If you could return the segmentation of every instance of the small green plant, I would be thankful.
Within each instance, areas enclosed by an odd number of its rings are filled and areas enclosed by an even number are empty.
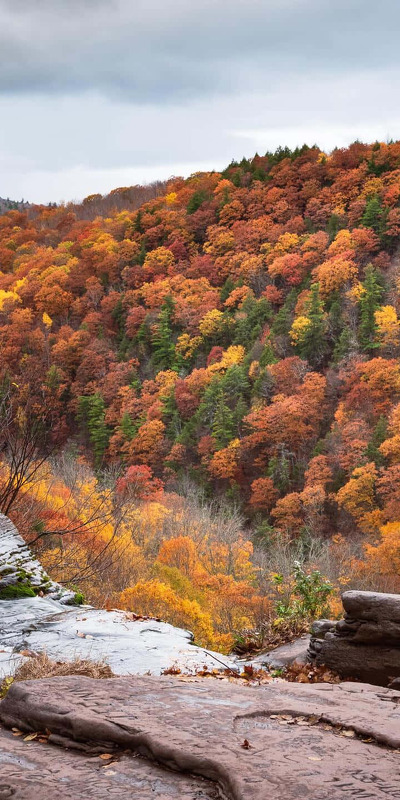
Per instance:
[[[285,580],[282,574],[273,575],[273,582],[281,595],[285,593],[285,598],[279,598],[275,606],[278,617],[277,622],[284,620],[297,620],[314,619],[328,614],[328,599],[334,589],[331,583],[323,577],[319,570],[306,573],[299,562],[295,560],[293,573],[290,579],[290,589],[285,585]]]
[[[6,676],[2,681],[0,684],[0,699],[4,698],[6,695],[12,684],[14,680],[15,679],[11,676]]]
[[[282,677],[284,673],[284,669],[282,668],[278,668],[280,669],[275,669],[270,672],[271,676],[271,677],[276,678]]]

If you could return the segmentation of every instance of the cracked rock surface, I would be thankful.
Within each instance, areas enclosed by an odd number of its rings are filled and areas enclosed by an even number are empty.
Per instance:
[[[363,684],[294,684],[281,681],[259,686],[239,686],[227,680],[164,677],[118,678],[99,681],[75,676],[14,684],[0,705],[0,721],[7,727],[15,726],[24,731],[49,731],[49,744],[40,745],[47,750],[52,743],[69,748],[85,745],[110,754],[127,749],[174,771],[206,778],[230,800],[297,800],[302,797],[312,800],[344,800],[348,797],[375,800],[400,797],[400,692]],[[65,767],[63,791],[73,777],[70,768]],[[68,750],[67,764],[79,756]],[[85,788],[75,799],[90,797]],[[60,749],[60,764],[64,763],[64,753]],[[200,785],[195,791],[208,791]]]

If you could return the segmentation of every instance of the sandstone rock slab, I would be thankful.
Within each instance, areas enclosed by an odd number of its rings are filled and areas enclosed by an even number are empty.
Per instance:
[[[291,684],[279,681],[259,686],[239,686],[232,681],[165,677],[158,679],[149,677],[112,679],[104,681],[72,677],[14,684],[0,706],[0,720],[7,726],[15,725],[26,731],[50,729],[50,741],[69,747],[82,743],[110,748],[126,748],[179,772],[196,774],[212,781],[221,788],[229,800],[297,800],[302,797],[312,800],[344,800],[357,797],[361,800],[383,800],[400,798],[400,743],[400,692],[363,684],[317,685]]]
[[[42,800],[107,800],[114,798],[118,800],[165,800],[217,800],[218,795],[215,786],[205,780],[168,771],[146,759],[124,755],[119,756],[117,760],[104,761],[97,755],[74,751],[61,751],[58,747],[41,744],[35,741],[27,742],[2,729],[0,733],[0,800],[31,800],[35,794]]]

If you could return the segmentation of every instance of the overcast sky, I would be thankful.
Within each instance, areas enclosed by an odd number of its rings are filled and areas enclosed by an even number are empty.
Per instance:
[[[327,150],[355,140],[400,138],[400,50],[399,46],[400,0],[271,0],[0,0],[0,196],[40,202],[80,199],[89,194],[175,175],[187,175],[198,170],[225,167],[231,160],[283,145],[317,144]]]

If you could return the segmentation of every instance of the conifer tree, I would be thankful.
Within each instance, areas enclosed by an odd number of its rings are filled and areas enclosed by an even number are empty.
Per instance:
[[[319,284],[313,284],[311,287],[311,295],[307,311],[307,317],[310,323],[305,330],[298,347],[299,355],[303,358],[307,359],[313,367],[319,366],[323,360],[327,350],[326,335],[326,327],[323,304],[320,298],[319,289]]]
[[[376,341],[376,332],[377,328],[375,318],[375,312],[380,304],[383,292],[382,286],[379,280],[379,276],[371,264],[366,269],[365,280],[363,284],[363,292],[359,302],[360,312],[359,338],[361,347],[364,351],[369,352],[380,345]]]
[[[384,212],[379,198],[375,196],[369,199],[361,220],[363,226],[372,228],[378,236],[384,234]]]
[[[226,397],[221,389],[217,400],[212,427],[212,434],[216,441],[219,449],[224,448],[232,439],[234,435],[234,424],[233,415],[226,401]]]
[[[161,308],[156,331],[153,335],[152,339],[153,351],[153,355],[152,359],[155,366],[162,370],[174,369],[175,365],[175,347],[172,338],[172,321],[174,313],[174,299],[168,294]]]
[[[102,396],[98,391],[94,395],[80,397],[79,404],[78,417],[85,423],[89,434],[89,439],[93,448],[95,468],[100,467],[105,451],[108,445],[110,433],[105,421],[105,404]]]
[[[137,430],[137,425],[134,424],[131,417],[127,411],[122,416],[120,425],[121,431],[126,440],[131,441],[136,434]]]

